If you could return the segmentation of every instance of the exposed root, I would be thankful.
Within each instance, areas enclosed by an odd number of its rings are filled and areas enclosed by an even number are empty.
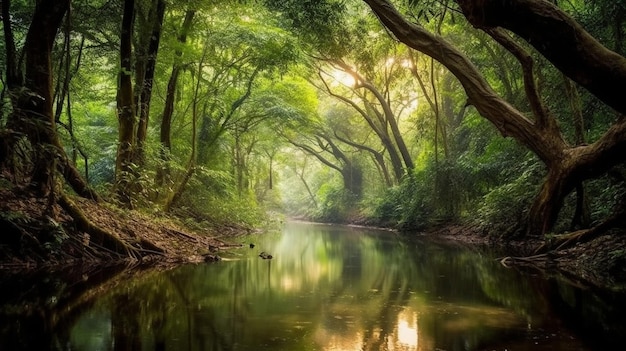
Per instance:
[[[182,232],[171,228],[164,228],[167,233],[174,236],[181,236],[187,239],[198,242],[198,238]]]
[[[114,234],[103,229],[96,225],[88,219],[80,208],[66,195],[62,193],[60,195],[59,203],[64,209],[74,220],[78,229],[83,232],[89,234],[90,238],[90,245],[97,245],[101,248],[121,258],[128,258],[138,260],[142,259],[139,250],[125,243]]]
[[[144,252],[148,254],[155,254],[163,256],[165,255],[165,251],[150,241],[143,238],[139,238],[139,246],[141,247],[140,252]]]
[[[502,258],[498,258],[499,262],[505,267],[509,268],[514,265],[524,265],[536,267],[539,264],[545,264],[548,259],[548,254],[539,254],[531,256],[523,257],[515,257],[509,256]]]
[[[94,190],[90,188],[85,180],[81,176],[75,166],[71,164],[71,163],[67,157],[63,157],[58,164],[58,169],[63,176],[66,181],[79,196],[99,202],[100,201],[100,197]]]
[[[570,233],[557,236],[545,242],[534,251],[534,254],[538,254],[561,250],[569,248],[578,243],[583,243],[588,242],[604,234],[611,229],[615,227],[626,223],[626,214],[622,213],[614,215],[598,225],[592,228],[580,230]]]

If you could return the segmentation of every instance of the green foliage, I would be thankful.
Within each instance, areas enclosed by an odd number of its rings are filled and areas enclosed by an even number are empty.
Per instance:
[[[424,55],[413,52],[391,39],[363,2],[339,0],[265,0],[260,2],[220,1],[168,1],[155,75],[145,162],[124,176],[132,182],[136,204],[154,211],[165,193],[173,191],[191,161],[199,164],[177,207],[186,214],[207,214],[216,221],[238,220],[251,225],[260,221],[264,201],[276,208],[281,200],[291,211],[323,221],[340,221],[349,217],[355,203],[338,176],[312,157],[295,156],[286,139],[311,145],[325,153],[330,148],[312,134],[347,140],[337,148],[363,170],[364,210],[378,222],[408,229],[419,229],[440,221],[466,216],[473,217],[489,232],[506,235],[509,228],[518,228],[541,180],[539,162],[513,141],[503,137],[471,107],[466,107],[466,96],[456,79]],[[69,56],[71,105],[72,133],[58,127],[68,154],[80,147],[84,154],[77,154],[76,165],[99,190],[108,191],[115,182],[115,162],[117,150],[116,85],[118,71],[120,3],[101,0],[74,3]],[[410,0],[394,2],[414,21],[443,36],[470,56],[499,95],[524,112],[529,111],[518,62],[507,51],[457,17],[461,15],[437,0]],[[354,91],[342,83],[329,89],[346,99],[342,102],[321,95],[317,69],[327,70],[329,85],[334,81],[331,62],[342,61],[368,80],[389,102],[417,168],[398,185],[384,191],[389,183],[382,176],[383,164],[391,174],[388,148],[373,131],[372,124],[383,130],[390,128],[370,92]],[[575,1],[559,5],[575,16],[592,34],[623,53],[624,4],[605,0],[594,2]],[[564,94],[563,75],[539,58],[535,66],[541,94],[571,144],[577,131],[572,122],[572,99]],[[609,177],[587,182],[593,220],[606,217],[620,204],[625,194],[617,180]],[[614,113],[586,92],[580,90],[580,105],[587,144],[597,140],[615,119]],[[164,158],[158,135],[169,76],[175,63],[181,66],[171,132],[172,146]],[[34,2],[13,1],[11,14],[17,43],[23,42]],[[134,52],[141,56],[138,43],[147,37],[140,24],[146,21],[153,1],[140,1]],[[60,34],[54,50],[55,88],[62,83],[65,53]],[[291,169],[274,179],[286,183],[270,193],[266,189],[269,159],[274,167]],[[195,10],[194,23],[184,44],[178,38],[184,12]],[[575,195],[566,199],[560,226],[564,226],[574,207]],[[158,170],[169,169],[171,177],[155,187]],[[357,102],[373,121],[365,121],[349,102]],[[8,92],[3,90],[2,123],[9,109]],[[59,124],[69,125],[70,114],[64,110]],[[313,57],[322,57],[328,61],[314,63]],[[0,52],[6,43],[0,39]],[[379,164],[374,155],[384,158]],[[424,80],[418,84],[415,74]]]
[[[344,1],[328,0],[263,0],[268,9],[278,12],[281,16],[283,26],[296,32],[301,39],[301,43],[306,46],[313,48],[317,51],[337,57],[351,41],[344,34],[342,29],[346,23],[346,6]]]
[[[432,191],[432,188],[428,189],[427,172],[418,172],[404,178],[400,185],[390,188],[375,206],[374,215],[374,219],[381,225],[396,227],[405,230],[418,230],[423,229],[430,225],[431,221],[432,207],[430,203]]]
[[[189,184],[188,188],[184,193],[174,213],[186,219],[188,225],[198,224],[198,221],[206,221],[216,225],[224,225],[236,223],[251,227],[259,225],[264,219],[263,210],[257,203],[254,197],[247,194],[241,197],[237,193],[231,173],[213,170],[203,167],[198,167],[196,175]]]
[[[313,219],[321,222],[340,223],[346,220],[351,203],[352,203],[351,194],[339,184],[331,183],[324,183],[317,192],[316,197],[318,200],[319,204],[312,215]]]
[[[527,218],[530,205],[538,192],[538,186],[543,167],[535,161],[530,161],[518,167],[523,170],[520,176],[495,188],[485,195],[476,213],[476,222],[482,227],[483,231],[491,235],[504,237],[519,234],[525,227],[525,222]]]
[[[32,219],[26,214],[22,212],[18,211],[12,211],[8,210],[10,211],[4,211],[0,212],[0,220],[15,223],[24,224],[28,224]]]

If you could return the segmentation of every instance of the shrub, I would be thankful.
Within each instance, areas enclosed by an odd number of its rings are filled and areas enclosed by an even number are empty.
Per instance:
[[[529,209],[535,197],[539,190],[541,168],[539,163],[535,162],[529,165],[525,165],[524,170],[519,177],[509,182],[495,188],[486,194],[483,198],[483,202],[478,208],[476,215],[476,219],[483,231],[490,235],[505,236],[511,236],[519,234],[524,230]]]

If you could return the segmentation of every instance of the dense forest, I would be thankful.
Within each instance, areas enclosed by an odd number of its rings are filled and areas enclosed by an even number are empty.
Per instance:
[[[0,188],[5,199],[23,199],[23,207],[4,199],[0,212],[2,254],[16,258],[28,251],[44,257],[72,241],[89,246],[89,240],[110,254],[136,258],[164,251],[159,244],[137,233],[131,242],[93,213],[92,206],[107,207],[122,217],[132,212],[173,221],[192,229],[257,228],[279,214],[323,222],[354,223],[416,231],[456,222],[502,241],[548,239],[534,254],[606,237],[620,238],[625,224],[626,101],[621,86],[626,83],[626,5],[616,1],[472,0],[285,0],[249,1],[89,0],[2,0],[0,123]],[[594,246],[614,258],[626,257],[624,246]],[[34,242],[41,251],[23,249]]]

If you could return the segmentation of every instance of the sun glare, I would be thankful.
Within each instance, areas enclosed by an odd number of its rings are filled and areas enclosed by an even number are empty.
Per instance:
[[[334,69],[331,74],[331,76],[335,82],[336,82],[345,86],[350,87],[354,87],[356,83],[356,81],[354,77],[348,73],[344,71],[336,69]]]
[[[407,346],[411,349],[418,349],[418,338],[417,317],[416,313],[407,311],[403,311],[398,317],[397,333],[398,341],[402,344]]]

